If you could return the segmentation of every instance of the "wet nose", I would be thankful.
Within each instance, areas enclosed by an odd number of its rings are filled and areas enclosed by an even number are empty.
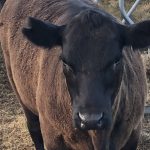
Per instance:
[[[100,128],[102,128],[104,121],[103,117],[104,119],[104,113],[92,114],[84,113],[80,113],[79,111],[78,117],[79,115],[80,123],[80,128],[84,130],[84,129],[87,130],[92,130]]]

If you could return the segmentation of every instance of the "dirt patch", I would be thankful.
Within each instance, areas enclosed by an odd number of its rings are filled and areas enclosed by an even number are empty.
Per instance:
[[[19,103],[18,103],[9,83],[8,80],[5,69],[1,50],[0,51],[0,149],[5,150],[34,150],[34,146],[28,133],[26,124],[25,123],[25,119],[22,108],[21,108]],[[139,145],[140,145],[139,150],[149,150],[150,148],[150,116],[146,116],[143,122],[143,129],[140,142]],[[134,20],[143,20],[147,18],[150,18],[150,5],[149,0],[146,0],[142,2],[142,3],[136,10],[133,16]],[[106,9],[110,12],[112,13],[116,16],[120,17],[120,14],[118,10],[118,1],[116,0],[102,0],[101,3],[102,7]],[[143,54],[143,59],[147,68],[147,75],[149,76],[148,83],[150,80],[150,54]],[[149,98],[146,103],[147,105],[150,104],[150,83],[149,85]]]

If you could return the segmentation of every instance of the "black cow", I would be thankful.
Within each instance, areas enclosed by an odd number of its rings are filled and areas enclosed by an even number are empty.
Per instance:
[[[22,0],[16,2],[9,0],[3,9],[1,14],[1,18],[3,25],[1,32],[1,41],[5,59],[8,75],[14,90],[24,109],[27,119],[29,131],[37,149],[43,150],[44,146],[49,150],[136,150],[138,142],[143,114],[145,100],[147,91],[145,73],[138,48],[143,48],[150,45],[150,20],[129,26],[125,26],[121,24],[112,16],[99,8],[89,0],[79,0],[75,1],[69,0],[44,0],[34,1],[30,0],[26,1]],[[34,16],[29,18],[27,25],[24,25],[24,21],[28,16]],[[35,17],[52,23],[47,23],[34,18]],[[33,43],[28,42],[25,37]]]

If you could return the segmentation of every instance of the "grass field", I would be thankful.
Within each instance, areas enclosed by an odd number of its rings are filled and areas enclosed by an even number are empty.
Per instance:
[[[2,55],[2,51],[0,49],[0,150],[32,150],[34,149],[33,144],[28,133],[23,112],[22,109],[15,96],[8,81]],[[142,150],[150,150],[150,116],[147,116],[143,122],[143,129],[141,137],[140,145],[139,149]],[[141,4],[138,7],[133,15],[133,18],[136,22],[142,20],[150,18],[150,4],[149,0],[143,0]],[[119,18],[120,18],[120,14],[118,10],[118,1],[116,0],[101,0],[101,6]],[[143,54],[143,59],[147,68],[147,75],[150,77],[150,54]],[[150,104],[150,83],[149,85],[149,97],[146,103],[147,105]],[[130,0],[126,0],[129,2],[127,6],[129,9]],[[149,77],[148,81],[150,81]]]

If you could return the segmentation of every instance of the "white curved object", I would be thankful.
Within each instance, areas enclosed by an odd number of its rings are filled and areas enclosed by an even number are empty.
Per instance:
[[[136,0],[135,2],[128,12],[126,12],[125,7],[125,5],[124,0],[119,0],[119,5],[120,11],[122,15],[124,18],[122,22],[124,23],[127,22],[129,24],[134,24],[134,23],[130,17],[129,17],[133,12],[134,11],[141,0]]]

